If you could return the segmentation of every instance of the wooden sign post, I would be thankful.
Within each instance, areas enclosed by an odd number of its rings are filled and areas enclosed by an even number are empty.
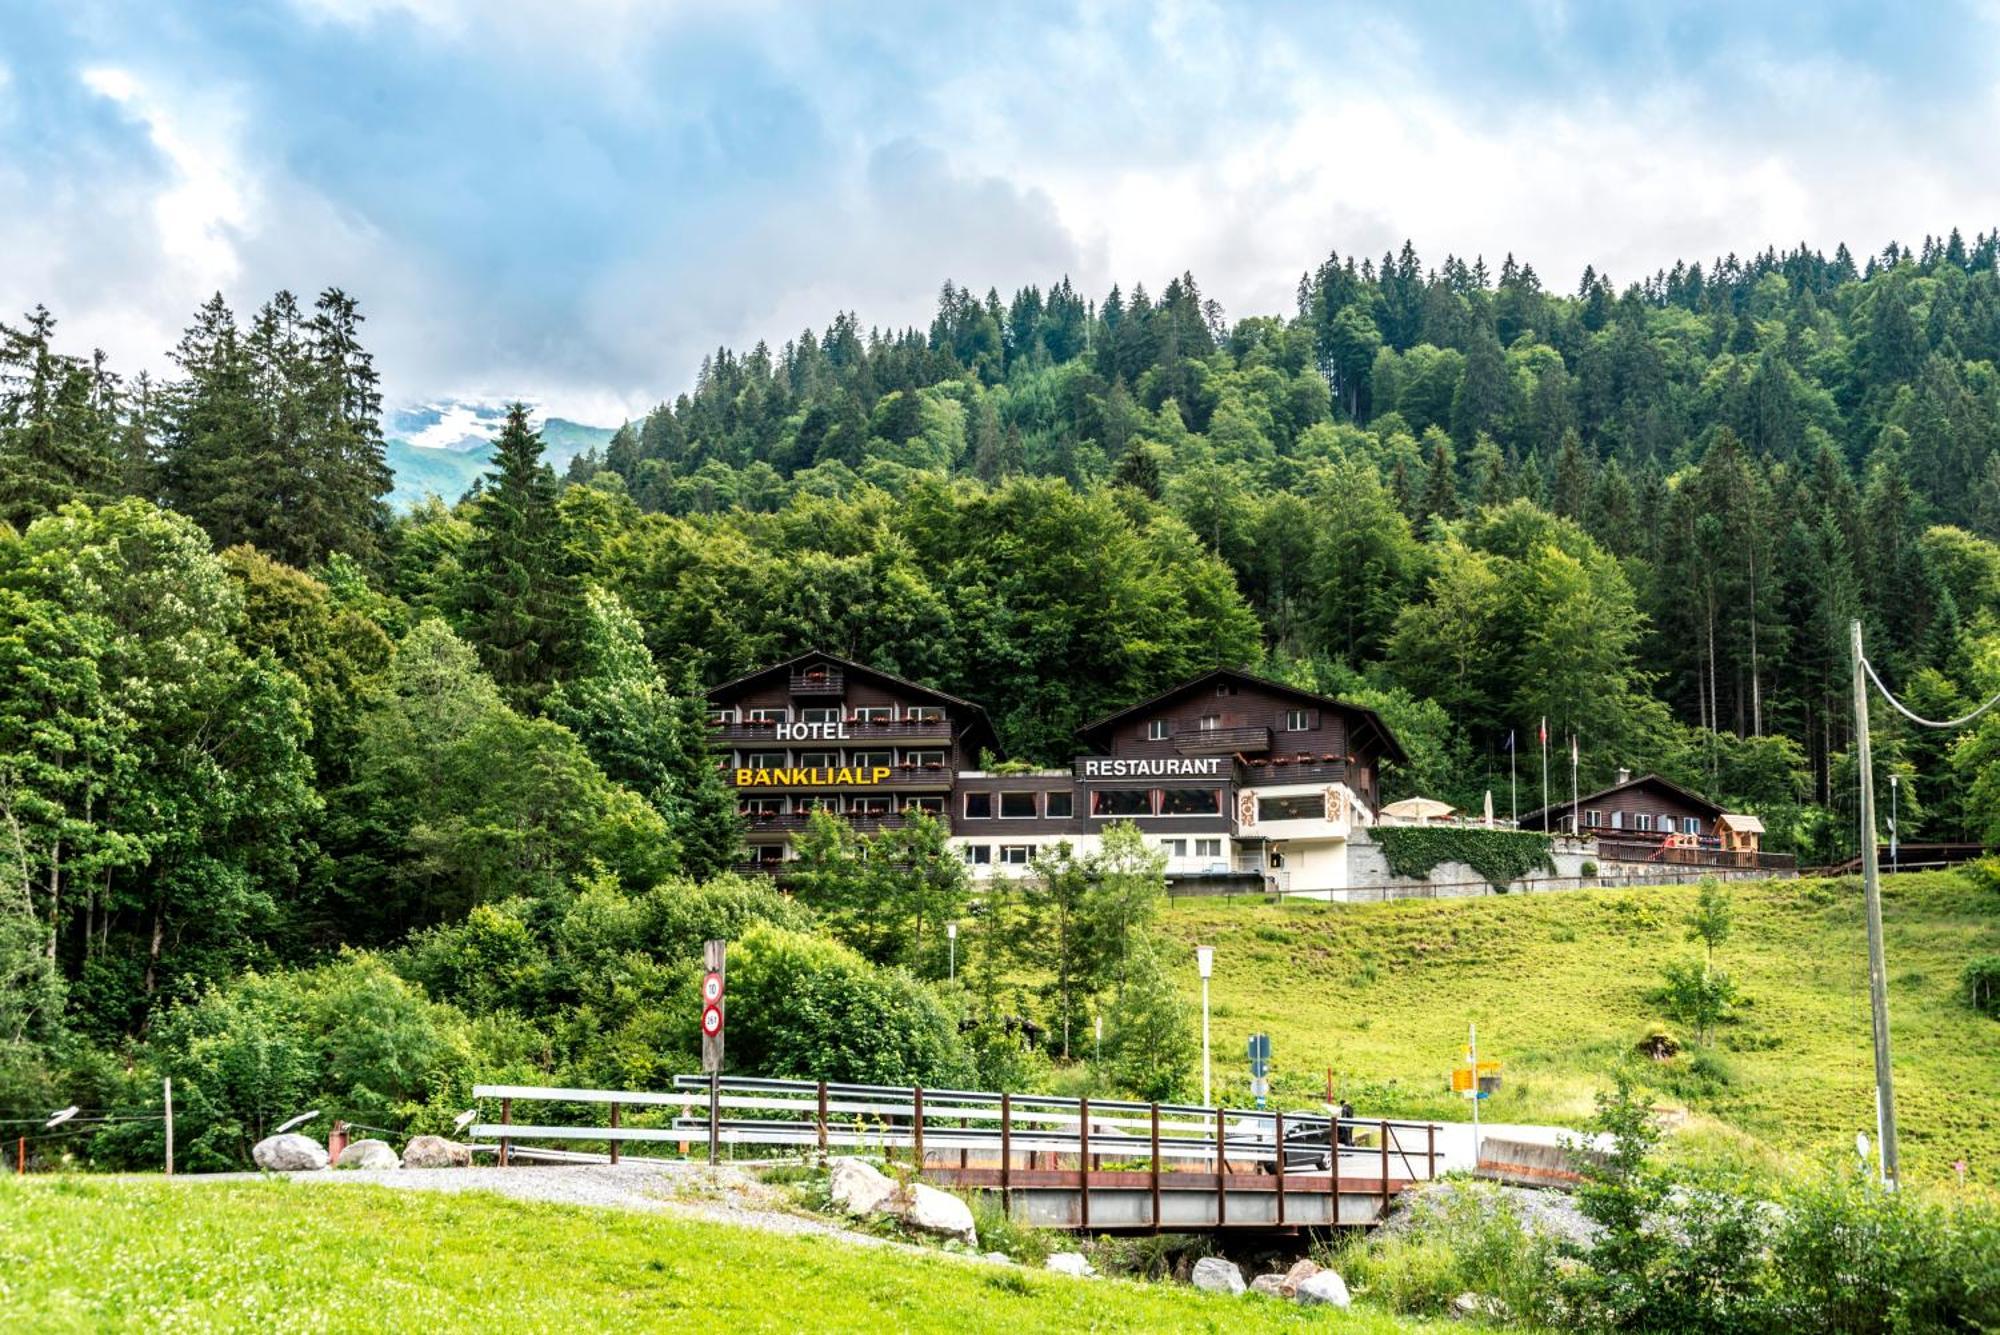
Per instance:
[[[702,1065],[709,1078],[709,1161],[712,1167],[719,1160],[719,1075],[723,1065],[724,1049],[726,939],[713,939],[704,944],[704,976],[702,984]]]

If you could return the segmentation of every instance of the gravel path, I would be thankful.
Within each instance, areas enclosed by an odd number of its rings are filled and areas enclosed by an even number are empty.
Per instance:
[[[628,1163],[423,1169],[331,1170],[285,1174],[233,1173],[179,1176],[177,1183],[256,1180],[270,1175],[304,1186],[374,1185],[402,1190],[479,1191],[527,1201],[669,1213],[790,1235],[823,1235],[865,1245],[901,1245],[793,1211],[782,1189],[762,1183],[740,1168],[676,1163]]]

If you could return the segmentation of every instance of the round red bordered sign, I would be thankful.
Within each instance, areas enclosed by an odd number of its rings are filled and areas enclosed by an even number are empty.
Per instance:
[[[705,975],[702,987],[703,1000],[706,1005],[713,1006],[719,1002],[723,994],[723,983],[722,974],[715,972],[710,972]]]
[[[720,1033],[723,1025],[723,1016],[719,1008],[711,1005],[704,1009],[702,1017],[702,1029],[704,1034],[708,1036],[714,1036]]]

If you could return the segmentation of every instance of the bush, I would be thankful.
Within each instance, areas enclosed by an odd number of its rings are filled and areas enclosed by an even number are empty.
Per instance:
[[[937,993],[902,970],[873,967],[851,949],[826,939],[759,924],[732,945],[729,972],[729,1055],[732,1068],[777,1077],[962,1088],[972,1081],[973,1063],[957,1032],[956,1020]],[[691,975],[685,1013],[697,1014]]]
[[[1664,981],[1660,993],[1660,1000],[1672,1018],[1695,1031],[1696,1042],[1706,1044],[1714,1026],[1727,1016],[1737,997],[1736,989],[1727,974],[1699,960],[1668,963],[1663,970]]]
[[[1538,870],[1554,875],[1553,840],[1549,834],[1446,826],[1376,826],[1370,835],[1381,847],[1392,875],[1422,880],[1437,866],[1450,861],[1466,865],[1488,882],[1496,892],[1505,893],[1511,884]]]
[[[2000,955],[1977,958],[1967,965],[1961,976],[1961,987],[1966,1002],[1976,1010],[1994,1019],[2000,1019]]]
[[[1552,1321],[1556,1311],[1555,1245],[1545,1236],[1529,1232],[1509,1200],[1483,1185],[1454,1184],[1440,1204],[1423,1203],[1421,1220],[1406,1231],[1385,1236],[1328,1261],[1373,1301],[1400,1312],[1428,1315],[1448,1315],[1457,1296],[1467,1292],[1500,1300],[1514,1319],[1535,1322]]]

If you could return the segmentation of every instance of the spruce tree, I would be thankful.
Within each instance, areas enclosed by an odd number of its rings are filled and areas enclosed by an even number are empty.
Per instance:
[[[115,382],[97,362],[89,366],[53,351],[52,337],[56,322],[45,308],[37,306],[20,329],[0,324],[0,518],[19,528],[72,499],[100,503],[116,493],[118,480],[114,457],[116,426]]]
[[[466,563],[468,575],[459,595],[460,626],[497,684],[519,698],[537,698],[554,678],[573,613],[574,589],[563,550],[557,505],[558,486],[552,471],[542,461],[543,441],[529,425],[525,404],[510,404],[505,425],[496,442],[493,470],[483,478],[470,514],[473,535]]]

